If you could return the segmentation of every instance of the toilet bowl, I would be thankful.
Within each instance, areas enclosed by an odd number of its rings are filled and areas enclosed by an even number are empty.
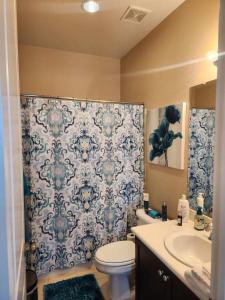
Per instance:
[[[135,267],[135,245],[133,241],[118,241],[105,245],[101,247],[96,251],[95,258],[95,265],[98,271],[108,274],[110,277],[110,292],[112,300],[127,300],[131,298],[131,291],[130,287],[129,278],[131,274]],[[139,209],[136,214],[138,219],[137,225],[141,225],[154,223],[161,221],[151,218],[150,216],[146,215],[143,209]]]
[[[110,292],[112,300],[121,300],[130,299],[130,295],[129,276],[132,271],[135,267],[135,244],[131,241],[117,241],[119,242],[114,242],[101,247],[97,251],[95,257],[95,264],[98,271],[108,274],[110,277]]]

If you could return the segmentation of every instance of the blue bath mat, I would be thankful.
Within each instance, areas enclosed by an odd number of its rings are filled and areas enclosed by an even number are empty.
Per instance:
[[[53,284],[49,284],[44,286],[44,300],[104,300],[104,298],[99,287],[95,278],[94,275],[90,274],[91,275],[86,275],[81,277],[77,277],[70,279],[58,282]]]

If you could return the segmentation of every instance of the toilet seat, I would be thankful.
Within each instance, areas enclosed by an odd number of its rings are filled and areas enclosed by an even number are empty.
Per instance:
[[[135,260],[125,261],[127,262],[123,262],[117,263],[119,262],[113,263],[108,263],[100,260],[95,257],[95,261],[99,264],[101,264],[103,266],[108,267],[106,266],[111,267],[121,267],[125,266],[123,267],[129,266],[135,264]]]
[[[128,274],[133,270],[135,269],[135,261],[132,262],[132,263],[125,265],[120,265],[114,266],[116,265],[110,265],[102,264],[102,262],[95,259],[95,265],[97,270],[103,273],[110,275],[115,275]]]
[[[95,256],[95,260],[99,263],[106,266],[119,267],[121,266],[132,265],[135,263],[135,244],[131,241],[117,241],[119,242],[114,242],[101,247],[97,251]]]

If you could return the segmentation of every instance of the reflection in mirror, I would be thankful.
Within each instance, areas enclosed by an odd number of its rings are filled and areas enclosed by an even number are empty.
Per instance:
[[[215,128],[215,112],[216,90],[216,80],[191,88],[190,93],[190,103],[189,128],[189,158],[188,177],[189,181],[188,184],[190,204],[190,208],[196,209],[196,200],[199,193],[203,193],[205,201],[204,204],[204,213],[212,218],[213,185],[214,163]]]

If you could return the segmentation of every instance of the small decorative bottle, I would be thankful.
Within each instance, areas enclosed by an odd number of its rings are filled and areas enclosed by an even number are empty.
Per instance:
[[[177,220],[177,224],[178,226],[182,226],[182,215],[180,211],[178,211]]]
[[[165,202],[164,202],[162,206],[162,219],[163,223],[165,221],[167,221],[167,206]]]
[[[148,193],[144,193],[144,210],[147,215],[149,208],[149,194]]]

